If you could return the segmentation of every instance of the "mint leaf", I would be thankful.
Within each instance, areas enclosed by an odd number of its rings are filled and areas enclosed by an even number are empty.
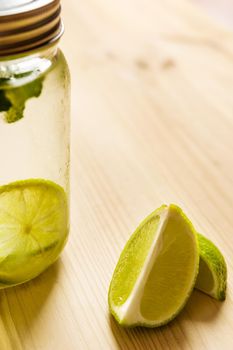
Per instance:
[[[27,100],[33,97],[39,97],[41,93],[42,89],[43,77],[41,77],[25,85],[18,87],[10,89],[0,90],[0,112],[4,110],[5,121],[8,123],[12,123],[23,118],[23,114]]]
[[[3,90],[0,90],[0,112],[8,111],[11,106],[11,104],[9,100],[7,99]]]

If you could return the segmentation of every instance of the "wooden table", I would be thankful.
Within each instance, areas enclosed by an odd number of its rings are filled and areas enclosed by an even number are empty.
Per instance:
[[[61,43],[70,64],[72,77],[72,145],[71,236],[62,257],[56,264],[35,280],[19,287],[1,291],[0,306],[0,350],[46,350],[181,349],[208,350],[221,349],[228,350],[233,349],[233,297],[232,293],[233,209],[233,35],[210,20],[187,0],[117,0],[68,0],[63,2],[63,14],[67,32]],[[139,222],[148,214],[163,203],[172,203],[180,205],[192,220],[198,231],[203,232],[219,246],[226,258],[229,273],[227,300],[221,303],[195,291],[181,314],[167,326],[153,330],[142,329],[128,330],[120,328],[108,314],[107,297],[108,288],[112,273],[124,244]]]

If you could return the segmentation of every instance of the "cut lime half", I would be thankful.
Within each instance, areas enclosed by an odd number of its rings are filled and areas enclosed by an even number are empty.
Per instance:
[[[66,241],[68,233],[68,215],[67,198],[63,188],[51,181],[39,179],[28,179],[30,180],[19,181],[0,187],[0,287],[5,287],[24,282],[35,277],[43,271],[57,259]]]
[[[196,233],[191,223],[184,214],[181,209],[174,205],[163,206],[155,211],[144,220],[136,230],[127,243],[120,257],[112,278],[109,290],[109,305],[110,311],[120,324],[126,326],[134,326],[141,325],[149,327],[159,326],[167,323],[175,317],[184,306],[194,286],[198,271],[199,257],[198,245]]]

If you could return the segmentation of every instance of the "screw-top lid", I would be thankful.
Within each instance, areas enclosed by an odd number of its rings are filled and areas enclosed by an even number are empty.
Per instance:
[[[59,39],[63,32],[63,26],[60,17],[61,8],[60,5],[60,0],[0,0],[0,56],[6,56],[21,53],[48,45],[52,44]]]

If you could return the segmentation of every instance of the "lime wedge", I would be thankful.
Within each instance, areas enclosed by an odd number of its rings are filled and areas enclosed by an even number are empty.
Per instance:
[[[115,318],[121,325],[128,326],[136,326],[141,325],[149,327],[156,327],[167,323],[175,317],[184,306],[194,286],[198,271],[199,257],[198,244],[195,230],[190,222],[184,214],[181,209],[174,205],[166,206],[165,205],[155,211],[142,222],[128,241],[120,257],[114,272],[110,286],[108,298],[110,311]]]
[[[19,181],[0,187],[0,287],[5,287],[24,282],[35,277],[43,271],[57,259],[59,254],[64,246],[68,233],[68,212],[66,195],[62,187],[50,181],[38,179],[30,179],[23,181]]]
[[[202,235],[198,233],[198,237],[200,252],[200,258],[199,273],[196,282],[195,288],[200,290],[218,300],[225,300],[226,294],[227,269],[225,261],[223,256],[217,247],[209,240]]]

